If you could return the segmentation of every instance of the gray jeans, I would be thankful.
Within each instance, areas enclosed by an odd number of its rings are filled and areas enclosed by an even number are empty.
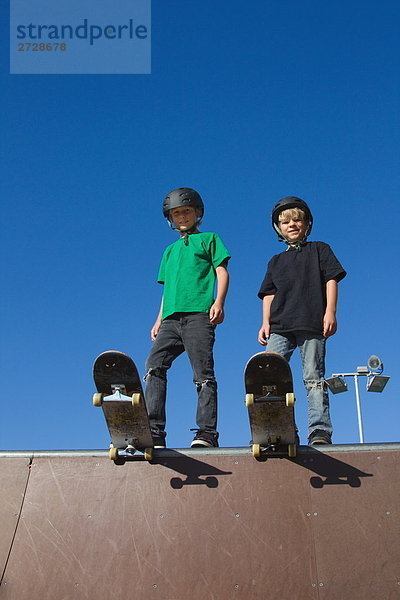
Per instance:
[[[213,349],[215,338],[215,326],[210,323],[208,313],[199,313],[176,313],[164,319],[146,363],[146,402],[152,435],[165,437],[166,414],[165,410],[167,386],[167,371],[177,357],[186,351],[191,364],[198,395],[196,422],[199,429],[212,433],[216,433],[217,418],[217,384],[214,373]]]

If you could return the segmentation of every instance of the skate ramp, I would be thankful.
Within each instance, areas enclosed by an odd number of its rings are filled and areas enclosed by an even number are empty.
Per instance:
[[[112,600],[116,599],[151,600],[300,599],[400,599],[400,535],[399,502],[400,493],[399,444],[383,444],[366,446],[334,446],[318,450],[302,446],[296,459],[275,458],[255,460],[247,449],[175,450],[158,451],[152,464],[135,455],[115,465],[103,452],[0,453],[0,558],[2,569],[0,600],[64,600],[75,599]]]

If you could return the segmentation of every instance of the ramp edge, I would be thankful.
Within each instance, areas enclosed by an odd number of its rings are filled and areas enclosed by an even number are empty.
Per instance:
[[[0,458],[28,458],[32,460],[36,458],[84,457],[108,458],[108,450],[97,449],[78,449],[76,450],[20,450],[0,451]],[[391,443],[341,444],[323,445],[308,447],[310,446],[298,446],[297,452],[297,456],[317,451],[323,453],[366,452],[400,451],[400,442],[389,442]],[[200,449],[198,448],[176,448],[158,449],[154,451],[154,457],[176,457],[177,455],[192,456],[222,456],[251,455],[251,447],[228,447]],[[145,460],[143,455],[139,453],[134,455],[137,460]]]

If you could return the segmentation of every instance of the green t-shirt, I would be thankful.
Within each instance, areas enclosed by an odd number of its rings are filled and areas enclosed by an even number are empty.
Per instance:
[[[217,233],[205,232],[187,236],[186,243],[183,237],[168,246],[164,252],[159,269],[158,282],[164,284],[162,320],[176,312],[208,312],[214,301],[214,292],[216,277],[216,268],[224,261],[230,258],[230,255]]]

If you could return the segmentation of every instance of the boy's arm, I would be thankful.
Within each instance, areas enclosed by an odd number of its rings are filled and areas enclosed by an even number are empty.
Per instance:
[[[327,304],[325,313],[323,319],[323,336],[327,338],[335,334],[337,330],[336,309],[337,305],[338,293],[338,283],[334,278],[326,282],[326,292]]]
[[[158,316],[151,330],[151,340],[154,342],[158,334],[162,321],[163,300],[162,296],[161,304]]]
[[[263,297],[263,310],[262,308],[263,316],[263,322],[258,334],[258,339],[259,343],[265,346],[267,343],[270,333],[270,319],[271,305],[275,295],[267,295]]]
[[[223,322],[224,318],[224,305],[229,285],[229,274],[227,270],[226,264],[222,264],[216,267],[217,288],[217,294],[216,299],[209,311],[210,321],[211,324],[219,324]]]

